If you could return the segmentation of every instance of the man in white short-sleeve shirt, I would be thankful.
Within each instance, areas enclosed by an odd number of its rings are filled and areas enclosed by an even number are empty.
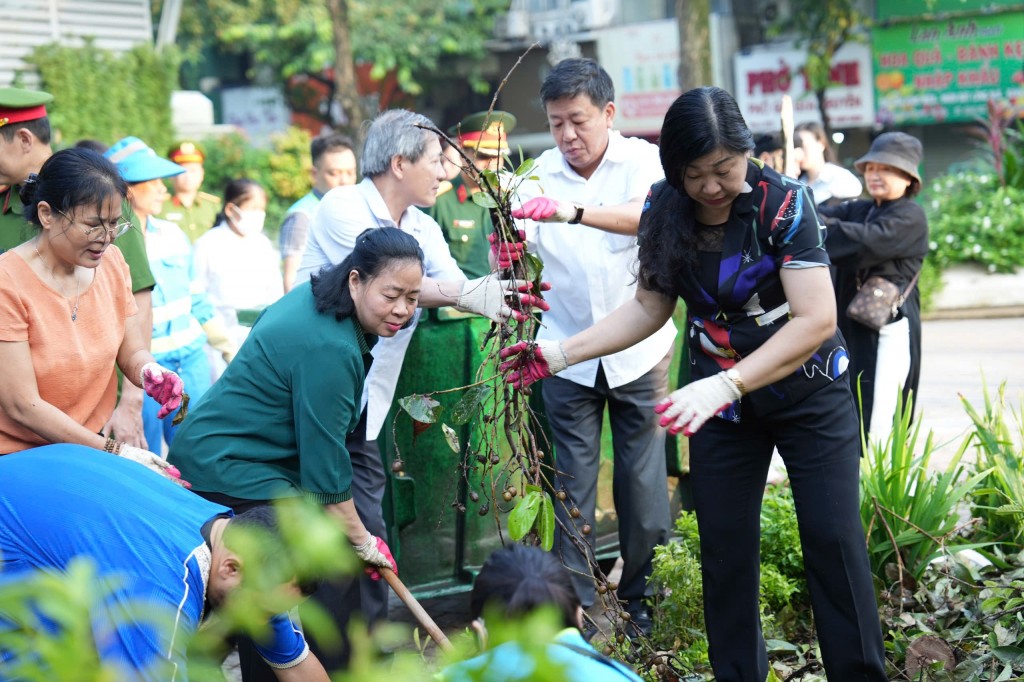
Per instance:
[[[439,136],[429,130],[436,127],[427,117],[406,110],[389,110],[376,117],[367,131],[362,157],[363,180],[356,185],[336,187],[323,196],[310,226],[306,250],[295,281],[302,283],[325,266],[341,263],[352,251],[359,235],[367,229],[382,228],[400,229],[415,237],[424,253],[424,278],[418,303],[421,308],[451,306],[501,321],[513,313],[506,301],[509,285],[492,275],[468,281],[451,255],[439,225],[416,207],[433,205],[439,184],[446,178]],[[419,315],[419,310],[407,328],[390,338],[380,338],[372,350],[374,361],[364,385],[362,421],[346,441],[353,469],[352,493],[357,511],[369,532],[384,539],[387,535],[381,508],[386,478],[376,440],[392,403],[405,353]],[[387,616],[387,584],[362,578],[358,589],[340,586],[336,603],[343,607],[334,616],[343,633],[350,613],[360,610],[369,624]],[[318,651],[329,670],[347,663]],[[531,298],[519,295],[528,309]]]
[[[525,201],[515,215],[534,219],[526,223],[528,248],[544,260],[543,278],[552,285],[538,340],[561,340],[590,327],[635,295],[636,237],[643,201],[651,185],[664,177],[657,147],[643,140],[625,137],[612,130],[615,116],[614,87],[608,74],[592,59],[570,59],[560,62],[543,81],[541,97],[557,148],[541,153],[534,171],[544,194]],[[617,593],[643,628],[650,624],[643,602],[655,546],[668,540],[670,525],[664,449],[665,433],[658,425],[653,408],[667,393],[667,371],[676,331],[670,320],[662,329],[634,347],[606,357],[577,364],[542,382],[545,408],[553,433],[559,481],[582,515],[574,521],[560,503],[557,507],[562,522],[570,528],[594,522],[603,412],[608,408],[614,441],[614,487],[624,568]],[[573,543],[560,536],[558,542],[563,561],[586,574],[590,572]],[[594,582],[574,573],[574,581],[584,609],[594,603]]]

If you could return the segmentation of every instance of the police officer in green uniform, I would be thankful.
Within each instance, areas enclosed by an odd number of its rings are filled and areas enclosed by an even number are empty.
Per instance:
[[[32,238],[36,232],[22,217],[23,206],[18,193],[18,185],[32,173],[37,172],[51,154],[50,141],[51,132],[45,105],[54,99],[49,93],[13,88],[0,88],[0,188],[0,252],[5,251]]]
[[[184,141],[171,148],[167,156],[172,161],[184,167],[187,171],[172,178],[172,197],[165,202],[159,218],[176,223],[185,233],[193,243],[203,234],[213,227],[222,204],[220,198],[200,190],[204,179],[204,167],[205,155],[194,142]]]
[[[452,255],[468,278],[482,277],[492,271],[488,258],[490,247],[488,236],[493,230],[489,210],[475,203],[471,195],[481,190],[464,170],[443,187],[434,206],[425,210],[441,227]],[[477,169],[497,171],[501,168],[508,153],[507,134],[516,124],[516,118],[510,113],[496,110],[491,112],[480,112],[467,117],[461,123],[449,130],[449,134],[473,162]],[[460,164],[466,161],[459,155]]]
[[[0,88],[0,200],[0,253],[36,237],[36,231],[22,216],[23,207],[18,192],[18,185],[39,170],[52,153],[50,144],[51,130],[46,107],[54,98],[48,93],[15,88]],[[155,280],[150,269],[143,234],[126,201],[122,206],[123,216],[132,222],[135,228],[118,237],[114,243],[121,251],[129,267],[133,291],[142,324],[141,328],[151,334],[152,322],[151,293]],[[103,432],[136,447],[147,448],[142,429],[142,390],[127,381],[111,420]]]

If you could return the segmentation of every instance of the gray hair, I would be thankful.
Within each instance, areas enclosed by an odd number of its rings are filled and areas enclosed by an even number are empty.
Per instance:
[[[426,116],[403,109],[387,110],[378,115],[371,123],[367,132],[362,155],[362,175],[366,178],[372,178],[384,174],[389,170],[392,159],[396,156],[401,156],[415,163],[422,157],[431,138],[435,134],[421,127],[436,128],[435,124]]]
[[[601,108],[615,99],[614,85],[608,73],[592,59],[572,58],[563,60],[556,65],[544,79],[540,92],[542,104],[566,98],[574,98],[582,94],[586,94],[596,107]]]

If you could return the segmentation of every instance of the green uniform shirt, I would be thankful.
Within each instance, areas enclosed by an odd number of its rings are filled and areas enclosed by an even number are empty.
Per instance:
[[[439,224],[448,243],[451,254],[467,277],[473,279],[487,275],[491,270],[489,259],[490,246],[488,235],[494,230],[488,209],[473,202],[470,191],[460,174],[452,182],[452,188],[438,197],[434,206],[423,210]]]
[[[321,505],[351,500],[352,467],[344,441],[359,423],[364,380],[370,361],[368,338],[353,317],[337,322],[333,313],[321,314],[316,311],[310,283],[306,281],[266,309],[256,321],[251,332],[227,370],[200,399],[176,433],[168,458],[198,492],[215,492],[246,500],[268,500],[304,494]]]
[[[37,232],[36,228],[23,219],[23,205],[18,194],[17,185],[13,185],[0,193],[0,252],[8,250],[34,237]]]
[[[144,236],[139,226],[139,220],[132,210],[128,202],[124,200],[121,215],[132,222],[133,228],[119,237],[114,242],[120,249],[130,269],[133,293],[155,287],[155,280],[151,272],[145,246]],[[38,229],[23,219],[23,205],[17,193],[16,187],[12,187],[0,193],[0,253],[31,239],[38,234]]]
[[[221,199],[213,195],[199,191],[191,207],[184,207],[175,196],[166,201],[158,218],[173,222],[181,228],[193,243],[201,236],[213,227],[218,214],[221,208]]]

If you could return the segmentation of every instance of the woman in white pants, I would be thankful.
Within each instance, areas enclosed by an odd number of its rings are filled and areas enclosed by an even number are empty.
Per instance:
[[[839,325],[849,349],[851,378],[860,383],[859,401],[864,427],[873,441],[885,441],[891,429],[898,396],[902,392],[905,403],[912,400],[918,386],[921,356],[921,323],[919,294],[915,283],[928,249],[928,226],[924,211],[912,198],[920,190],[921,180],[918,170],[922,154],[921,141],[903,132],[884,133],[875,139],[868,153],[854,164],[864,177],[871,199],[850,201],[832,207],[818,207],[828,230],[826,248],[834,267]],[[878,332],[847,317],[845,312],[861,283],[876,275],[895,283],[907,298],[893,319]]]

